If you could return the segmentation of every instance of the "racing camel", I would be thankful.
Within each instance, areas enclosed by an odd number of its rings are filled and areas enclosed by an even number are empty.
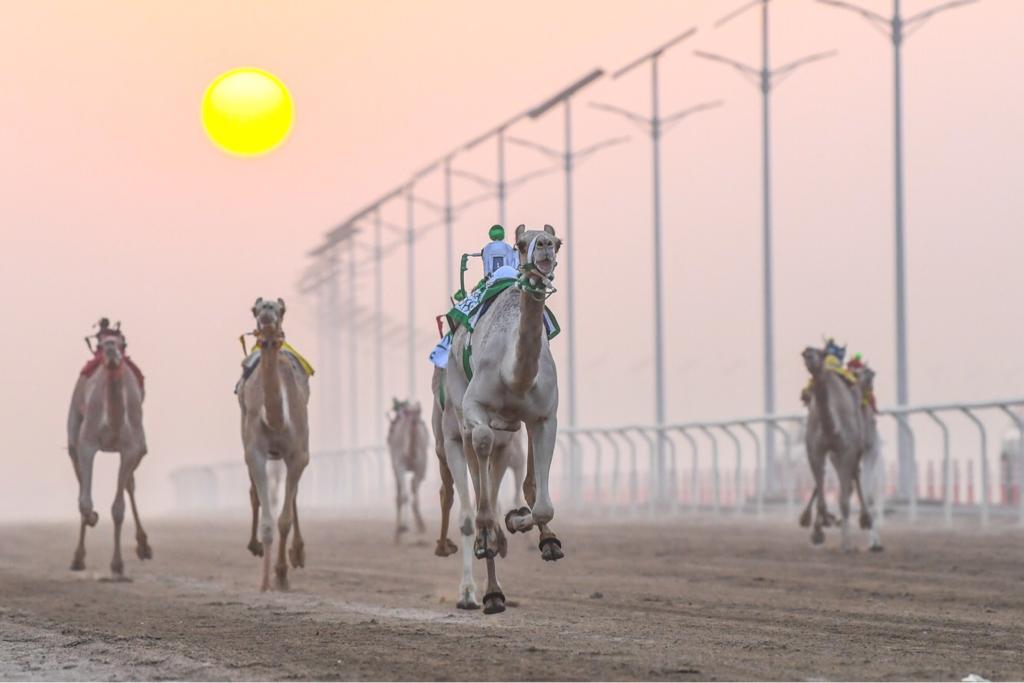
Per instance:
[[[120,453],[120,463],[115,497],[111,510],[114,526],[114,549],[110,567],[113,580],[125,580],[120,540],[125,510],[124,491],[128,492],[136,529],[136,552],[140,560],[151,559],[153,555],[147,536],[140,522],[134,494],[135,490],[134,472],[147,452],[142,420],[142,406],[144,395],[142,374],[125,354],[126,341],[119,324],[113,329],[105,317],[100,321],[94,358],[83,368],[75,385],[68,415],[68,450],[79,485],[79,509],[81,517],[79,539],[70,569],[78,572],[84,569],[86,527],[98,524],[98,514],[93,510],[92,489],[92,475],[95,456],[98,451]]]
[[[522,489],[528,506],[507,514],[505,522],[510,532],[524,532],[538,526],[542,558],[553,561],[563,557],[560,541],[548,526],[554,515],[548,478],[556,440],[558,396],[556,369],[549,347],[544,322],[546,297],[554,291],[551,283],[561,242],[549,224],[541,230],[528,230],[521,224],[515,232],[521,267],[516,287],[509,287],[495,296],[487,313],[480,318],[472,332],[464,325],[455,330],[444,386],[446,399],[442,419],[445,455],[462,504],[462,532],[466,537],[472,532],[473,522],[464,472],[471,468],[476,492],[474,555],[487,560],[488,584],[483,600],[484,612],[491,615],[505,610],[505,598],[497,579],[494,558],[507,552],[507,540],[496,520],[496,502],[501,479],[508,464],[508,444],[522,423],[526,426],[528,438],[527,474]]]
[[[419,508],[419,488],[425,476],[427,463],[428,433],[422,417],[421,405],[417,402],[400,402],[396,400],[387,438],[387,442],[396,484],[396,525],[395,542],[399,542],[401,534],[409,529],[407,518],[410,507],[419,534],[425,533],[425,527]],[[408,492],[406,488],[407,473],[412,475]]]
[[[241,429],[245,460],[250,478],[250,498],[253,514],[253,531],[248,548],[253,554],[263,558],[261,591],[270,590],[270,569],[274,538],[275,514],[268,477],[268,461],[282,460],[286,469],[284,498],[277,524],[280,540],[275,570],[275,584],[280,591],[288,588],[285,548],[289,534],[294,526],[294,537],[287,556],[294,568],[302,568],[305,562],[304,544],[299,525],[297,510],[297,491],[300,478],[309,461],[309,430],[308,426],[309,376],[311,372],[302,359],[285,344],[282,324],[286,309],[283,299],[271,301],[258,298],[251,310],[257,325],[255,334],[259,351],[258,363],[240,383],[238,395],[241,412]]]
[[[856,481],[859,490],[860,464],[865,445],[860,386],[850,383],[833,367],[841,362],[827,355],[822,349],[807,347],[802,354],[805,364],[813,380],[808,402],[808,415],[806,427],[806,447],[808,459],[815,481],[814,491],[800,521],[802,526],[809,526],[811,506],[817,501],[817,507],[811,539],[816,546],[824,542],[823,526],[829,526],[835,519],[827,512],[824,493],[824,475],[826,458],[830,459],[838,475],[840,486],[839,499],[841,518],[842,546],[844,550],[852,550],[849,529],[850,499]]]

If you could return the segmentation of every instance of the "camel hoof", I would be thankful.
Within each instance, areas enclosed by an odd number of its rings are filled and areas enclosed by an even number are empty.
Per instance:
[[[872,525],[872,520],[870,515],[866,513],[861,513],[859,520],[859,525],[862,530],[866,530],[871,529]]]
[[[289,559],[293,568],[304,568],[305,561],[304,544],[293,544],[288,553]]]
[[[99,519],[99,515],[96,511],[92,511],[86,517],[85,521],[88,526],[93,527],[97,525]]]
[[[506,607],[504,594],[499,591],[490,593],[484,596],[483,600],[484,606],[483,612],[488,615],[500,613],[505,611]]]
[[[83,571],[85,568],[84,557],[75,556],[72,563],[70,567],[71,571]]]
[[[474,554],[477,559],[492,559],[497,555],[499,548],[499,541],[497,537],[493,538],[490,530],[485,528],[479,531],[474,542]]]
[[[563,558],[564,556],[559,539],[553,536],[541,540],[539,546],[543,560],[548,561],[556,561]]]
[[[446,557],[456,553],[458,551],[458,547],[449,539],[445,538],[446,539],[439,539],[436,544],[435,551],[435,555],[439,557]]]
[[[825,539],[825,534],[819,527],[812,532],[811,539],[812,544],[816,545],[820,545],[824,543]]]
[[[256,540],[251,540],[247,547],[252,554],[257,557],[263,557],[263,548],[262,543]]]
[[[875,544],[877,545],[872,545],[869,547],[869,551],[879,553],[884,551],[884,547],[880,544]]]
[[[137,546],[136,550],[138,558],[143,561],[153,559],[153,552],[151,547],[146,541],[142,541]]]
[[[286,592],[289,591],[289,584],[287,576],[277,575],[275,577],[275,590],[282,592]]]
[[[835,526],[839,526],[839,519],[830,513],[825,513],[823,520],[823,526],[828,527]]]
[[[518,531],[524,532],[529,531],[532,526],[524,529],[518,529],[512,524],[512,516],[523,517],[529,515],[531,511],[528,507],[524,506],[517,509],[509,511],[505,516],[505,524],[510,533],[514,534]]]
[[[810,527],[811,521],[811,514],[809,510],[808,510],[803,513],[799,519],[799,525],[804,528]]]
[[[466,596],[458,601],[456,605],[457,608],[463,610],[476,610],[480,608],[480,606],[472,596]]]

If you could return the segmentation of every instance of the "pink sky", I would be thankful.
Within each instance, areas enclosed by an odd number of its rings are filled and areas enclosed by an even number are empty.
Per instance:
[[[669,415],[674,421],[760,413],[759,104],[756,91],[729,69],[692,58],[692,49],[712,50],[752,62],[758,58],[754,13],[714,31],[712,21],[741,3],[722,0],[620,2],[407,2],[35,2],[4,5],[0,27],[2,281],[11,331],[0,344],[9,366],[0,396],[5,435],[0,513],[4,519],[45,514],[73,516],[76,485],[64,450],[67,401],[86,352],[81,339],[101,314],[121,320],[148,381],[146,416],[150,453],[139,474],[150,509],[169,508],[167,473],[181,464],[241,459],[234,386],[240,358],[236,335],[252,326],[248,308],[257,296],[282,296],[289,302],[288,337],[317,363],[312,308],[294,289],[307,252],[339,219],[405,180],[411,171],[548,95],[595,66],[615,68],[694,24],[700,33],[663,59],[664,111],[720,97],[725,107],[688,120],[666,138],[664,149]],[[1019,168],[1024,147],[1023,4],[990,0],[937,18],[909,41],[905,50],[908,250],[912,400],[929,401],[1007,397],[1023,394],[1024,362],[1020,358],[1024,205]],[[774,2],[773,51],[778,63],[835,47],[839,57],[807,67],[777,90],[774,113],[778,399],[781,410],[795,410],[803,375],[798,350],[829,332],[847,340],[879,368],[882,403],[892,397],[891,51],[885,40],[855,16],[801,0]],[[594,100],[647,109],[646,73],[603,80],[579,98],[577,137],[581,145],[622,133],[634,140],[585,164],[577,175],[576,261],[581,424],[605,424],[651,420],[649,144],[627,124],[584,106]],[[209,144],[198,122],[200,98],[211,78],[241,64],[266,68],[284,80],[295,97],[296,124],[288,144],[264,159],[229,158]],[[510,198],[510,223],[563,225],[561,180],[551,175]],[[444,301],[441,234],[436,231],[419,243],[420,329],[429,330]],[[456,242],[459,252],[479,248],[495,209],[485,203],[460,219]],[[400,319],[404,314],[403,254],[387,260],[389,293]],[[559,145],[559,119],[517,125],[514,134]],[[371,355],[361,359],[363,435],[383,406],[370,406]],[[406,374],[404,348],[389,354],[388,391],[402,392]],[[458,161],[467,169],[491,173],[493,150],[488,145]],[[512,176],[545,164],[529,152],[511,150]],[[439,198],[437,178],[423,183],[424,195]],[[908,15],[933,3],[906,0]],[[112,455],[96,476],[112,479]],[[402,221],[404,208],[396,203],[387,217]],[[425,389],[430,368],[423,360],[420,387]],[[883,13],[889,2],[864,0]]]

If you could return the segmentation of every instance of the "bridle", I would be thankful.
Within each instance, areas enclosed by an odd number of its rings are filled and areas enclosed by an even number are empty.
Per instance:
[[[557,267],[557,260],[552,260],[553,267],[551,274],[546,274],[539,270],[536,264],[536,249],[537,241],[541,235],[533,236],[528,246],[526,260],[519,268],[520,276],[516,282],[516,287],[538,302],[544,301],[558,291],[552,284],[554,277],[554,267]]]

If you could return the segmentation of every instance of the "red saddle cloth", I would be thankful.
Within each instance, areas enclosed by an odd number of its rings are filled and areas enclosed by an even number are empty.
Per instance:
[[[102,352],[98,351],[83,367],[80,374],[85,377],[91,377],[99,367],[103,364],[104,358]],[[131,370],[138,380],[140,387],[144,389],[144,375],[130,357],[125,356],[123,360]]]

